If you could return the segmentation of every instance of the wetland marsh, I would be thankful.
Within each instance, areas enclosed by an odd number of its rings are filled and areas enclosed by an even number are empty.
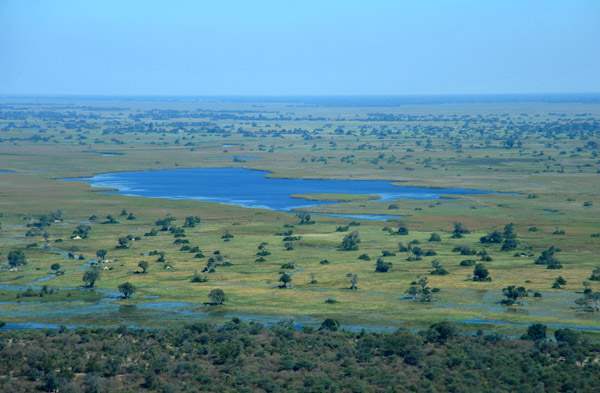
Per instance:
[[[594,330],[599,325],[598,312],[585,312],[576,302],[586,288],[600,292],[597,282],[589,279],[598,264],[598,200],[600,106],[596,102],[574,103],[502,102],[440,105],[289,107],[287,101],[263,103],[259,114],[250,102],[187,100],[165,102],[120,100],[84,102],[37,98],[40,111],[31,110],[28,102],[4,98],[0,153],[1,214],[0,247],[4,264],[12,251],[23,251],[27,264],[5,265],[0,273],[1,318],[15,327],[30,323],[99,326],[132,325],[141,327],[180,324],[193,320],[222,321],[232,316],[271,323],[292,319],[312,323],[332,316],[349,329],[368,327],[372,329],[417,328],[442,320],[465,321],[467,331],[474,321],[487,321],[498,331],[512,332],[527,322]],[[407,292],[420,277],[428,277],[430,288],[438,288],[430,302],[415,302]],[[502,304],[504,287],[523,286],[530,294],[511,307]],[[553,270],[536,263],[541,253],[553,246],[563,269]],[[474,267],[468,259],[485,265],[492,281],[474,282]],[[92,267],[101,273],[92,290],[83,287],[82,275]],[[222,305],[206,305],[210,291],[222,289],[228,298]],[[138,289],[131,298],[121,299],[116,288],[128,281]],[[354,249],[343,251],[344,238],[356,231],[359,241]],[[479,240],[498,231],[500,242]],[[568,284],[551,288],[558,275]],[[284,271],[292,281],[281,289]],[[456,223],[467,232],[455,237]],[[56,293],[38,295],[44,286]],[[350,290],[353,274],[357,277],[356,289]],[[377,271],[379,258],[388,270]],[[512,233],[503,234],[510,223]]]

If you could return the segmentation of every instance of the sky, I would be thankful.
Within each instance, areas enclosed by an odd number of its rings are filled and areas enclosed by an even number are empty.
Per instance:
[[[0,0],[0,94],[160,95],[397,95],[460,94],[565,93],[600,93],[600,0],[294,0],[84,0]]]

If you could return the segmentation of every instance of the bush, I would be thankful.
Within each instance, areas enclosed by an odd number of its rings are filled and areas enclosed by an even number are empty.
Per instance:
[[[14,266],[25,265],[26,263],[26,257],[22,250],[16,250],[14,251],[10,251],[7,257],[9,264],[9,265]]]
[[[473,281],[491,281],[491,278],[489,277],[489,273],[487,269],[484,265],[480,263],[475,266],[473,273]]]
[[[202,277],[197,273],[199,272],[195,272],[195,273],[192,279],[191,278],[191,282],[196,283],[203,283],[208,281],[208,280],[207,276]]]
[[[495,231],[490,234],[482,237],[481,236],[480,241],[481,243],[486,244],[501,243],[503,239],[503,234],[497,231]]]
[[[392,263],[390,262],[386,262],[382,259],[381,258],[377,260],[376,265],[375,271],[384,273],[390,271],[388,270],[392,267]]]
[[[470,248],[471,247],[465,246],[457,246],[452,249],[452,252],[459,252],[461,256],[462,255],[476,255],[477,253],[477,251]]]
[[[338,321],[334,319],[328,318],[327,317],[322,323],[319,329],[320,330],[338,331],[340,325]]]
[[[357,231],[353,231],[344,237],[340,246],[340,249],[344,251],[351,251],[358,250],[358,244],[362,242]]]
[[[521,337],[523,339],[537,341],[544,341],[546,338],[546,332],[547,328],[546,326],[542,324],[537,323],[528,327],[527,333]]]
[[[217,288],[212,290],[211,291],[208,295],[208,298],[211,300],[212,304],[217,305],[223,304],[227,299],[226,295],[222,289]]]
[[[452,323],[447,321],[432,324],[426,334],[427,341],[431,342],[435,342],[444,343],[450,339],[454,338],[457,334],[457,330],[456,326]]]
[[[555,337],[558,342],[564,342],[572,346],[577,344],[580,338],[580,334],[577,332],[567,328],[563,328],[556,330],[554,334]]]
[[[436,233],[432,233],[428,241],[431,242],[441,242],[441,237]]]
[[[518,240],[514,239],[508,239],[506,240],[505,240],[501,248],[501,251],[510,251],[515,250],[518,245]]]

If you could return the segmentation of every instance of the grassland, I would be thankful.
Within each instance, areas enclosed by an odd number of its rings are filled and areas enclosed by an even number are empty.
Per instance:
[[[28,264],[0,272],[1,320],[61,324],[165,326],[191,319],[218,319],[236,315],[255,320],[295,319],[308,322],[333,317],[348,325],[371,327],[423,326],[440,320],[529,323],[597,328],[600,324],[598,313],[582,312],[573,301],[582,296],[584,280],[594,292],[600,291],[599,281],[587,281],[593,269],[599,266],[600,234],[600,104],[554,103],[443,105],[375,108],[192,101],[149,101],[4,98],[0,110],[0,169],[13,173],[0,173],[0,256],[5,264],[10,251],[23,250]],[[360,195],[309,195],[310,199],[345,202],[305,209],[315,213],[400,215],[410,234],[395,236],[384,228],[398,229],[396,222],[364,221],[341,232],[352,220],[312,214],[313,225],[301,225],[295,214],[195,201],[140,198],[101,193],[84,182],[64,182],[56,179],[89,176],[100,173],[202,167],[238,167],[270,171],[272,177],[393,180],[409,186],[485,189],[510,193],[458,196],[437,200],[402,200],[382,202]],[[101,248],[116,262],[104,263],[96,288],[105,291],[102,301],[89,294],[90,312],[76,313],[82,303],[62,297],[43,297],[43,303],[27,306],[15,296],[28,287],[48,286],[77,297],[83,273]],[[189,216],[201,217],[201,224],[184,230],[190,247],[198,247],[204,257],[182,250],[171,232],[159,230],[155,236],[145,236],[165,217],[177,218],[171,225],[180,228]],[[473,267],[459,266],[462,260],[480,258],[451,251],[458,246],[487,251],[493,260],[484,262],[493,281],[472,282]],[[479,238],[513,222],[519,243],[515,250],[500,252],[500,244],[481,244]],[[415,278],[426,275],[437,292],[432,303],[417,303],[404,297]],[[502,307],[502,290],[512,284],[542,293],[542,298],[525,297],[525,306]],[[552,245],[560,249],[561,271],[534,264],[535,259]],[[409,262],[410,253],[398,251],[398,242],[411,243],[436,254]],[[362,239],[357,251],[339,251],[343,237],[356,229]],[[223,306],[207,306],[209,291],[221,287],[229,298]],[[61,210],[60,219],[25,237],[43,215]],[[133,299],[119,299],[115,291],[125,281],[138,287]],[[460,239],[452,238],[453,223],[460,222],[471,232]],[[374,272],[378,257],[394,264],[387,274]],[[291,289],[279,289],[281,271],[292,273]],[[70,239],[81,224],[91,226],[87,239]],[[429,275],[435,258],[450,274],[443,276]],[[281,234],[291,230],[298,238],[289,251]],[[211,256],[221,263],[213,273],[201,273]],[[42,281],[56,262],[64,274]],[[561,290],[550,288],[559,274],[568,282]],[[358,290],[350,290],[349,273],[358,275]],[[259,244],[271,253],[256,263]],[[131,236],[126,248],[116,248],[119,238]],[[149,261],[148,273],[140,274],[139,261]],[[191,283],[196,271],[208,282]],[[164,252],[164,262],[156,262],[160,255],[147,255],[153,251]],[[252,155],[261,159],[214,158]],[[441,242],[427,241],[434,232],[441,236]],[[120,223],[102,224],[110,214]],[[512,325],[494,324],[497,330],[510,330]],[[222,238],[227,230],[234,236],[227,242]],[[358,257],[367,253],[370,262]],[[383,258],[384,251],[396,253]]]

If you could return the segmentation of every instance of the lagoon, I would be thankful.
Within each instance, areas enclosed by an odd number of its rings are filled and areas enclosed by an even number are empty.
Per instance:
[[[261,208],[279,211],[289,212],[295,209],[334,203],[329,201],[315,201],[296,197],[299,194],[342,194],[375,195],[381,197],[375,202],[387,202],[399,199],[437,199],[449,195],[487,194],[494,191],[463,189],[438,189],[392,185],[393,181],[367,180],[334,180],[294,179],[266,177],[270,172],[235,168],[205,168],[203,169],[188,169],[130,172],[100,174],[90,178],[62,179],[72,181],[89,181],[92,187],[113,188],[119,191],[107,191],[124,195],[157,198],[196,200],[224,203],[250,208]],[[360,216],[361,219],[382,219],[383,217]]]

